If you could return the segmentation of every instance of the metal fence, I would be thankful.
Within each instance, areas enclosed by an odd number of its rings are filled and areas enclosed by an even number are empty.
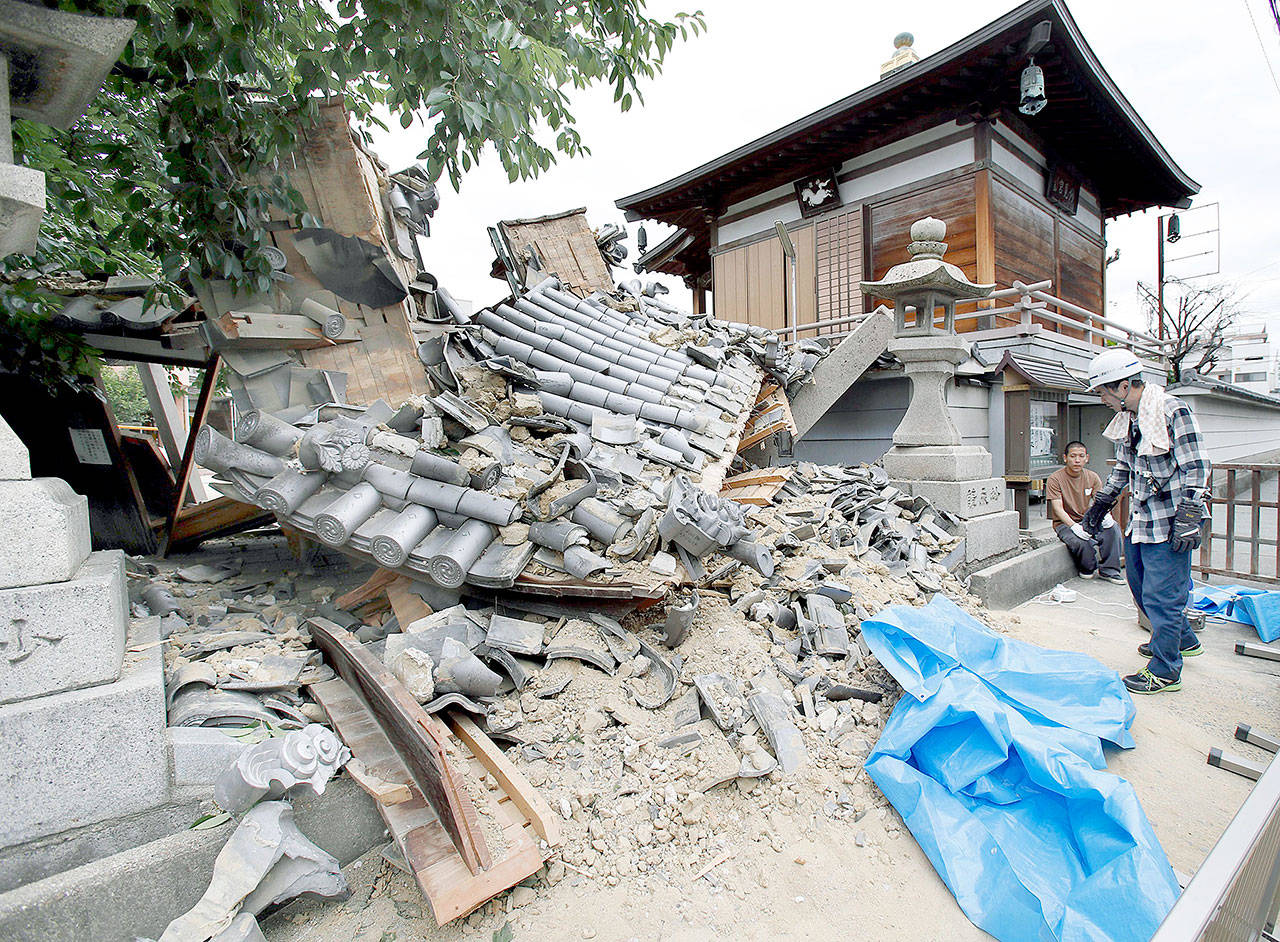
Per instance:
[[[1273,759],[1152,938],[1152,942],[1250,942],[1271,938],[1280,908],[1280,763]]]
[[[1270,584],[1280,584],[1280,502],[1277,498],[1277,477],[1280,467],[1274,464],[1223,463],[1213,467],[1209,497],[1211,525],[1206,539],[1202,542],[1195,568],[1205,575],[1217,575]]]

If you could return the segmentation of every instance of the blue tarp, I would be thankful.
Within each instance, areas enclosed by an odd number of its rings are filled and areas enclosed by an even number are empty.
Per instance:
[[[1246,587],[1238,585],[1216,586],[1193,586],[1190,607],[1195,610],[1251,625],[1255,628],[1261,640],[1268,643],[1280,639],[1280,592]]]
[[[1131,747],[1132,702],[1116,674],[1085,655],[1044,649],[997,635],[940,594],[923,608],[893,605],[862,625],[863,635],[878,659],[906,689],[866,763],[867,771],[895,806],[968,917],[981,928],[1002,940],[1148,940],[1179,894],[1174,874],[1128,782],[1106,771],[1102,741]]]

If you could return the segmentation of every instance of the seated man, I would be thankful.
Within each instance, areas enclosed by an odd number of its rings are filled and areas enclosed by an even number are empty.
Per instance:
[[[1099,573],[1105,581],[1126,585],[1126,580],[1120,571],[1120,546],[1119,529],[1109,514],[1105,517],[1097,538],[1092,536],[1079,524],[1101,486],[1100,476],[1086,467],[1089,459],[1086,447],[1082,442],[1072,441],[1067,445],[1063,455],[1065,467],[1053,473],[1046,481],[1046,497],[1049,507],[1049,515],[1058,536],[1071,552],[1081,577],[1090,579]]]

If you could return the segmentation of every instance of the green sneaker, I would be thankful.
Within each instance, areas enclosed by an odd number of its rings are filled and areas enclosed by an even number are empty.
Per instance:
[[[1197,656],[1203,653],[1203,646],[1199,641],[1191,647],[1180,650],[1180,654],[1184,658]],[[1138,647],[1138,652],[1141,656],[1149,658],[1153,655],[1149,642],[1143,642]]]
[[[1144,668],[1138,673],[1122,677],[1122,682],[1131,693],[1138,694],[1152,694],[1162,692],[1173,692],[1181,689],[1180,679],[1167,679],[1154,674],[1148,669]]]

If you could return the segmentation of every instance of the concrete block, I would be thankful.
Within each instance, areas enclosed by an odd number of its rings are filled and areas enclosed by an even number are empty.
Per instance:
[[[176,786],[212,786],[222,773],[234,763],[248,746],[239,740],[216,728],[198,727],[170,727],[165,732],[170,751],[172,784]]]
[[[0,698],[0,705],[116,681],[120,677],[128,622],[128,604],[122,551],[93,552],[69,581],[0,590]]]
[[[185,830],[0,895],[0,938],[17,942],[49,942],[53,940],[132,940],[141,937],[157,939],[171,920],[190,909],[203,894],[209,882],[216,857],[235,827],[234,821],[217,828],[198,831]],[[322,796],[306,793],[293,800],[296,823],[305,836],[346,865],[386,839],[385,827],[370,797],[344,774],[331,782]]]
[[[35,252],[36,240],[46,203],[45,176],[41,171],[15,164],[0,164],[0,258],[14,253],[29,254]]]
[[[1052,589],[1057,584],[1073,578],[1076,572],[1073,560],[1065,545],[1054,542],[972,573],[970,577],[970,592],[982,599],[989,608],[1002,610],[1011,608]]]
[[[0,481],[0,589],[65,581],[72,578],[90,553],[91,541],[87,499],[73,491],[66,482],[55,478],[40,478],[32,480]]]
[[[171,801],[164,805],[125,817],[111,819],[0,850],[0,894],[187,829],[209,808],[209,789],[192,788],[171,796]]]
[[[0,481],[8,481],[27,480],[31,479],[29,452],[25,445],[0,416]]]
[[[151,643],[159,640],[159,618],[136,620],[128,642],[145,650],[126,654],[118,681],[0,706],[0,738],[6,759],[0,765],[0,848],[23,843],[58,832],[142,811],[165,803],[169,797],[168,758],[164,735],[166,719],[161,647]]]
[[[11,99],[12,116],[26,118],[66,130],[78,119],[96,94],[136,28],[133,20],[76,14],[13,0],[0,0],[0,45],[8,50],[11,62],[15,62],[14,52],[22,54],[22,74],[13,76]]]
[[[992,478],[964,481],[935,481],[931,480],[893,481],[900,487],[916,496],[923,496],[939,508],[965,519],[1005,510],[1005,483],[1003,478]]]
[[[966,563],[979,562],[1012,550],[1019,544],[1018,513],[1011,510],[971,518],[964,523],[964,533],[966,541]]]
[[[789,400],[797,431],[796,440],[800,440],[858,379],[884,351],[893,334],[894,326],[893,318],[882,310],[878,310],[870,315],[815,367],[812,382],[803,384]]]
[[[894,446],[884,455],[883,466],[892,479],[915,481],[969,481],[989,479],[992,472],[992,457],[986,449],[976,445],[958,446]]]

